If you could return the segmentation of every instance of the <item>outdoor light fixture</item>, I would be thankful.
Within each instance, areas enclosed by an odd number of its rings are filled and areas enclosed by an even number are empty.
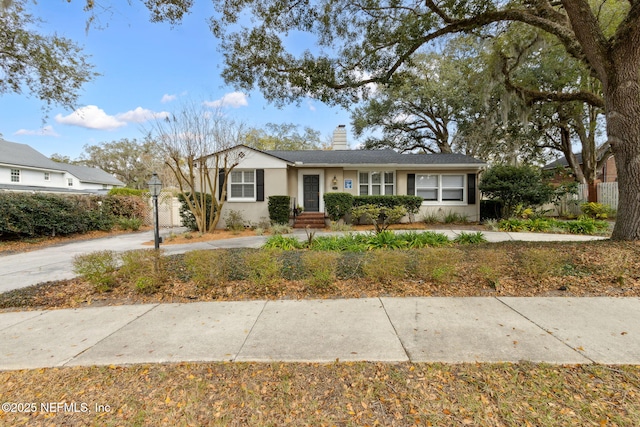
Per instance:
[[[334,175],[333,179],[332,180],[332,185],[333,187],[337,187],[338,181],[336,176]]]
[[[155,171],[147,184],[151,195],[153,200],[154,218],[154,246],[157,251],[160,245],[159,226],[158,201],[158,197],[161,191],[162,187],[162,183],[159,178]]]

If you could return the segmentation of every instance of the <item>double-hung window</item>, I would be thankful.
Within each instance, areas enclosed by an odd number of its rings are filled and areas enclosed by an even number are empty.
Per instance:
[[[50,181],[50,173],[48,172],[44,172],[44,180],[46,181]]]
[[[369,172],[359,172],[359,195],[393,195],[395,192],[395,173],[392,171],[387,172],[379,171],[371,171]]]
[[[465,182],[465,175],[415,174],[415,194],[421,197],[427,202],[464,202]]]
[[[10,181],[14,183],[19,183],[20,181],[20,170],[18,169],[11,169],[10,174]]]
[[[229,201],[256,201],[256,187],[255,170],[233,170],[229,175]]]

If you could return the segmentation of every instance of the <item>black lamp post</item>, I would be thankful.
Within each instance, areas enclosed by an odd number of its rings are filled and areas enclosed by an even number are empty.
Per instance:
[[[159,226],[158,201],[158,197],[161,191],[162,187],[162,183],[159,178],[155,171],[148,183],[149,190],[151,194],[153,199],[154,221],[154,246],[157,251],[160,245]]]

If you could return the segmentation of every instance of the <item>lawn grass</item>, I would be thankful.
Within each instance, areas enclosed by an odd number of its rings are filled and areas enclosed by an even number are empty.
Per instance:
[[[15,426],[25,425],[202,426],[362,426],[366,425],[397,426],[422,425],[445,426],[637,426],[640,422],[640,366],[618,366],[610,367],[595,365],[559,366],[527,363],[511,364],[425,364],[343,363],[329,364],[273,363],[193,363],[28,370],[0,373],[2,402],[44,403],[55,402],[85,404],[89,412],[70,412],[0,413],[0,424]],[[96,405],[108,406],[108,412],[95,412]]]

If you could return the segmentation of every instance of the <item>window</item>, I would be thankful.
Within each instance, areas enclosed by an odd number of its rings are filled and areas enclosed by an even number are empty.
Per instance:
[[[229,200],[250,200],[254,201],[256,199],[255,182],[255,170],[235,170],[230,173],[229,178],[230,183],[229,186]]]
[[[417,174],[415,177],[415,195],[422,197],[425,201],[434,202],[464,202],[465,175],[421,175]]]
[[[11,169],[10,173],[11,177],[11,182],[19,183],[20,181],[20,170],[16,169]]]
[[[46,181],[50,181],[50,173],[48,172],[44,172],[44,180]]]
[[[442,175],[442,192],[441,201],[464,201],[464,175]]]
[[[67,182],[69,187],[72,187],[73,185],[73,178],[67,178]]]
[[[359,195],[393,195],[395,192],[395,173],[391,171],[391,172],[372,171],[370,172],[359,172]]]

